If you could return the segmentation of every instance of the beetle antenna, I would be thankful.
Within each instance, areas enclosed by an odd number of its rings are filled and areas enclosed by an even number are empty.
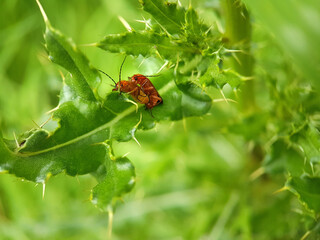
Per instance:
[[[117,84],[114,80],[113,78],[103,71],[98,69],[98,71],[99,71],[104,74],[112,80],[115,84],[116,85]]]
[[[122,68],[126,59],[127,56],[126,55],[120,67],[119,76],[119,83],[121,80],[121,74]]]
[[[159,74],[155,74],[157,75],[143,75],[146,77],[158,77],[162,75]]]

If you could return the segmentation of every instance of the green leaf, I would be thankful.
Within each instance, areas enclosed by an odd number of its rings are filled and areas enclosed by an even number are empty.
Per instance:
[[[48,21],[46,24],[46,31],[44,37],[47,45],[45,45],[49,55],[49,59],[53,62],[65,68],[73,77],[69,79],[69,85],[71,85],[76,93],[77,97],[80,97],[92,101],[99,99],[97,92],[97,89],[101,81],[97,70],[93,69],[89,64],[88,60],[80,51],[71,40],[62,35],[60,32],[53,28]]]
[[[93,203],[104,210],[108,210],[107,207],[114,197],[120,197],[124,194],[131,191],[134,186],[135,182],[135,171],[133,166],[131,162],[126,158],[117,158],[117,159],[110,161],[107,172],[106,178],[100,183],[94,187],[91,198]]]
[[[177,34],[181,32],[183,24],[184,24],[185,20],[185,9],[181,7],[177,6],[177,4],[173,3],[166,2],[162,0],[139,0],[142,5],[144,10],[152,15],[155,20],[168,32],[171,34]]]
[[[314,213],[319,213],[320,211],[320,177],[315,177],[303,176],[301,177],[295,177],[289,178],[289,179],[286,184],[286,187],[298,197],[300,201],[307,209],[316,212]]]
[[[141,31],[137,32],[133,31],[120,34],[112,34],[105,36],[103,40],[96,44],[96,46],[110,52],[119,53],[136,56],[143,55],[141,56],[147,57],[157,55],[159,55],[166,59],[174,60],[179,53],[193,54],[199,51],[195,48],[179,44],[171,40],[167,35],[153,32],[145,31]]]
[[[268,173],[275,174],[280,173],[289,172],[291,176],[296,177],[300,176],[306,172],[311,173],[311,168],[310,164],[306,164],[302,155],[296,149],[288,147],[286,143],[281,140],[277,140],[271,147],[271,151],[267,153],[263,163],[264,170]]]
[[[116,53],[124,53],[124,54],[137,56],[141,55],[147,57],[154,55],[158,53],[165,58],[173,58],[177,55],[176,51],[179,47],[166,36],[167,35],[144,31],[136,32],[133,31],[121,34],[111,34],[106,36],[103,40],[96,44],[96,46],[108,51]]]

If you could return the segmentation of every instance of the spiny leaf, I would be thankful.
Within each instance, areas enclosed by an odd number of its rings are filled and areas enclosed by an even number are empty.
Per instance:
[[[314,213],[319,213],[320,211],[320,177],[315,177],[303,176],[301,177],[295,177],[289,178],[289,179],[286,184],[286,187],[298,197],[301,202],[307,209],[316,212]]]
[[[71,40],[62,35],[62,34],[51,26],[49,22],[47,22],[46,27],[46,31],[44,36],[46,43],[46,48],[48,52],[50,60],[55,63],[63,67],[72,74],[73,78],[70,78],[70,84],[76,92],[76,96],[92,101],[99,98],[97,93],[97,89],[101,81],[99,76],[98,71],[90,67],[88,59],[84,56]]]
[[[319,130],[310,123],[305,125],[306,126],[296,133],[292,135],[290,139],[292,142],[297,144],[303,151],[303,152],[308,160],[308,162],[315,163],[319,163],[320,161],[320,134]]]
[[[126,158],[118,158],[111,161],[108,167],[107,174],[106,178],[100,183],[94,187],[91,198],[93,203],[104,210],[108,210],[106,207],[112,200],[115,196],[120,197],[124,194],[131,191],[134,186],[135,182],[135,172],[134,167],[130,161]]]
[[[153,32],[144,31],[136,32],[134,31],[121,34],[117,34],[107,35],[103,40],[96,44],[96,46],[108,51],[112,52],[116,52],[123,53],[129,55],[137,56],[141,55],[147,57],[156,55],[160,54],[163,58],[172,60],[176,58],[177,54],[182,53],[187,53],[191,54],[197,52],[197,49],[186,46],[181,46],[168,38],[167,35],[157,33]]]
[[[191,7],[189,7],[185,15],[185,28],[186,34],[191,34],[200,38],[201,38],[203,34],[207,29],[208,31],[208,27],[201,23],[200,22],[197,12]]]
[[[173,81],[173,71],[168,71],[158,78],[154,80],[154,84],[165,102],[153,109],[154,119],[150,113],[140,108],[137,114],[135,106],[128,102],[124,95],[112,91],[103,102],[96,93],[100,80],[97,70],[91,67],[86,57],[72,42],[51,26],[43,11],[46,27],[45,37],[47,50],[51,60],[63,67],[69,72],[65,77],[58,107],[53,112],[52,121],[58,121],[58,127],[52,132],[40,128],[31,130],[18,137],[17,142],[0,138],[0,170],[8,172],[22,178],[36,182],[45,183],[50,176],[63,172],[73,176],[81,174],[93,173],[100,182],[93,192],[95,201],[100,207],[109,205],[114,197],[118,197],[132,188],[135,174],[132,165],[128,159],[115,160],[111,146],[112,140],[127,141],[134,137],[136,129],[148,129],[154,126],[155,122],[163,119],[178,120],[187,116],[202,115],[210,109],[211,99],[200,92],[196,86],[190,86],[179,89]]]
[[[177,34],[181,32],[183,24],[184,24],[185,20],[185,9],[181,7],[178,7],[177,4],[173,3],[166,2],[162,0],[140,0],[141,5],[142,3],[143,8],[145,11],[150,13],[153,17],[164,29],[171,34]]]
[[[133,31],[121,34],[115,34],[106,36],[101,42],[97,43],[96,46],[108,51],[113,52],[118,52],[123,53],[129,55],[139,56],[140,54],[143,56],[148,57],[152,55],[156,55],[157,52],[165,58],[175,58],[177,45],[173,42],[165,35],[146,31],[136,32]]]

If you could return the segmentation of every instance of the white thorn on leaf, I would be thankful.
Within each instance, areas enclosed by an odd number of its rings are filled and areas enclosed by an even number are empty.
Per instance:
[[[238,103],[238,102],[232,99],[228,98],[223,98],[221,99],[213,99],[212,101],[213,103],[224,102],[227,100],[229,102]]]
[[[36,1],[38,5],[42,15],[45,22],[45,23],[49,23],[48,17],[47,16],[40,2],[38,1],[40,0],[36,0]]]
[[[240,76],[241,80],[246,81],[252,80],[255,78],[252,76],[248,77],[244,76]]]
[[[140,148],[141,146],[141,145],[137,139],[136,138],[133,132],[132,137],[134,140],[139,146]]]
[[[282,192],[285,191],[289,190],[290,189],[286,186],[283,187],[273,192],[272,194],[277,194]]]
[[[118,17],[118,18],[127,30],[128,32],[132,32],[133,30],[131,26],[129,24],[123,17],[119,16]]]
[[[49,114],[59,109],[59,104],[58,106],[52,109],[45,113],[48,114]]]
[[[179,59],[180,61],[179,57],[179,53],[177,56],[177,60],[176,65],[174,68],[174,75],[177,75],[177,71],[179,64]]]
[[[165,62],[156,73],[156,74],[160,73],[163,69],[163,68],[167,66],[169,62],[167,59]]]
[[[49,116],[51,117],[49,118],[44,122],[40,125],[40,129],[41,128],[51,120],[53,116]]]
[[[222,48],[221,46],[218,50],[212,53],[214,55],[219,55],[219,54],[222,49]]]
[[[80,181],[77,174],[76,176],[75,176],[78,183],[79,185],[80,183]]]
[[[243,65],[242,64],[240,60],[237,55],[233,52],[232,55],[239,65]]]
[[[314,173],[314,166],[312,162],[310,162],[310,165],[311,169],[313,175]]]
[[[41,128],[33,119],[32,121],[36,126],[37,128]]]
[[[140,111],[140,120],[139,121],[134,127],[131,131],[131,133],[132,137],[137,144],[141,147],[141,145],[137,139],[136,139],[135,135],[134,135],[138,127],[142,120],[142,114]]]
[[[41,184],[43,185],[42,192],[42,199],[44,200],[45,193],[46,183],[44,182]]]
[[[222,89],[219,88],[219,90],[220,92],[223,97],[223,98],[225,101],[226,102],[229,104],[229,103],[222,90]]]
[[[262,167],[261,167],[257,169],[252,173],[250,174],[249,178],[252,182],[253,181],[261,176],[265,173],[265,169]]]
[[[186,118],[183,118],[182,121],[185,134],[186,132],[187,134],[187,125]]]
[[[246,19],[246,17],[243,11],[240,12],[240,13],[243,18]]]
[[[212,25],[206,30],[205,35],[207,35],[213,27]]]
[[[216,24],[217,28],[220,33],[224,33],[225,32],[223,27],[221,23],[219,22],[221,21],[216,21]]]
[[[163,58],[157,49],[155,49],[155,52],[158,57],[162,60],[165,60]]]
[[[59,71],[60,75],[62,79],[63,83],[65,83],[65,77],[63,73],[61,72],[63,71]]]
[[[135,20],[138,22],[146,24],[145,25],[145,30],[150,29],[151,29],[151,19],[146,20],[142,15],[143,20]]]
[[[16,136],[15,132],[13,132],[14,138],[17,148],[19,148],[20,147]]]
[[[237,89],[233,89],[233,91],[235,95],[236,98],[239,99],[238,93]]]
[[[98,45],[98,43],[90,43],[86,44],[78,44],[79,47],[97,47]]]
[[[123,158],[124,158],[130,154],[130,152],[125,153],[122,157]]]
[[[112,231],[113,215],[113,211],[111,207],[108,207],[108,228],[107,230],[108,234],[107,239],[110,240],[111,240],[112,236]]]

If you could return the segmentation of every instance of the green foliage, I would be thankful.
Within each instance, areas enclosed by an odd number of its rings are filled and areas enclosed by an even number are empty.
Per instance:
[[[160,0],[120,1],[42,1],[54,27],[45,16],[46,30],[44,36],[46,54],[40,42],[39,9],[32,5],[13,0],[4,0],[0,22],[0,49],[0,110],[1,114],[0,167],[1,176],[0,183],[0,237],[7,239],[105,239],[107,216],[83,200],[90,196],[91,203],[105,211],[114,211],[113,239],[259,239],[320,239],[319,206],[320,114],[319,73],[319,31],[315,28],[320,12],[316,1],[297,2],[233,0],[209,1],[164,1]],[[149,78],[165,102],[152,110],[152,115],[140,105],[134,105],[129,94],[113,92],[108,80],[96,70],[101,68],[111,76],[117,76],[124,55],[130,55],[122,69],[122,76],[139,73],[160,76]],[[120,15],[126,19],[127,33],[116,19]],[[44,200],[41,193],[44,188],[34,188],[34,181],[47,187]],[[49,118],[48,123],[32,129],[32,119],[43,123]],[[97,43],[77,46],[69,36],[78,43]],[[56,65],[46,61],[47,55]],[[16,177],[30,182],[15,181]],[[47,115],[42,114],[55,106]],[[64,36],[57,28],[68,34]]]
[[[100,47],[105,50],[112,52],[118,52],[137,56],[141,55],[145,57],[149,57],[154,55],[158,52],[164,57],[169,59],[176,56],[175,50],[178,46],[173,42],[170,41],[165,35],[152,32],[140,31],[142,32],[130,32],[122,34],[114,35],[110,35],[106,37],[100,42],[96,46]],[[187,51],[187,49],[180,48],[183,51]]]
[[[257,19],[272,33],[276,36],[278,44],[281,45],[285,53],[294,61],[295,65],[299,70],[318,90],[320,89],[318,79],[320,72],[318,63],[320,62],[320,55],[318,48],[319,31],[313,27],[313,23],[319,21],[320,17],[320,7],[317,0],[311,0],[302,2],[298,2],[291,0],[286,2],[274,0],[262,3],[261,4],[253,0],[244,0],[244,1],[252,11]],[[290,9],[286,7],[290,5]]]
[[[106,174],[106,178],[100,183],[94,187],[92,194],[92,202],[98,206],[102,209],[107,211],[110,203],[114,197],[121,197],[126,193],[131,191],[135,183],[135,171],[133,166],[131,162],[126,158],[119,158],[114,161],[110,161],[110,165],[107,166],[107,171],[105,168]]]
[[[141,55],[144,57],[157,56],[168,61],[168,66],[175,65],[175,73],[188,78],[192,81],[205,86],[212,86],[220,88],[229,83],[235,89],[239,87],[244,79],[238,74],[231,71],[222,69],[222,65],[223,59],[228,57],[228,52],[224,47],[222,40],[222,34],[216,29],[212,29],[202,23],[196,12],[190,5],[188,9],[178,6],[174,3],[165,2],[161,0],[140,0],[145,11],[151,14],[155,22],[145,22],[146,26],[146,30],[136,31],[130,27],[129,32],[120,34],[110,34],[104,37],[104,39],[94,45],[110,52],[116,52],[128,54],[135,56]],[[201,82],[197,81],[202,75],[205,80]],[[193,76],[197,76],[196,80]]]

